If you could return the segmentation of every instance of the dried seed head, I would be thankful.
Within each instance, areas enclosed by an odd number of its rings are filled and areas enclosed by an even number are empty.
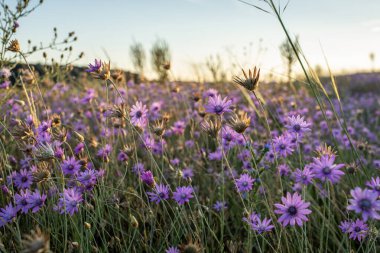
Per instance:
[[[21,48],[20,49],[20,45],[17,39],[13,40],[10,43],[8,48],[6,49],[13,52],[20,52]]]
[[[156,120],[153,125],[152,128],[153,133],[159,137],[161,137],[165,132],[165,123],[162,119],[160,120]]]
[[[124,145],[123,150],[127,155],[127,156],[131,157],[134,153],[134,149],[135,150],[133,146],[131,145]]]
[[[61,117],[57,114],[53,114],[51,117],[51,125],[53,128],[61,126]]]
[[[49,236],[45,234],[41,231],[39,227],[37,227],[36,230],[31,230],[30,234],[27,234],[23,236],[24,238],[21,242],[22,246],[22,250],[21,253],[50,253],[50,243]]]
[[[325,143],[324,145],[320,145],[316,150],[317,155],[320,157],[324,155],[328,155],[329,157],[334,156],[336,156],[336,152],[333,147],[329,146]]]
[[[127,114],[126,104],[121,104],[119,105],[114,105],[113,108],[107,111],[107,116],[109,117],[122,118],[126,118]]]
[[[47,161],[52,159],[55,157],[55,153],[53,147],[48,143],[39,143],[34,150],[34,154],[38,161]]]
[[[228,122],[228,123],[232,129],[236,131],[238,133],[243,133],[250,125],[251,120],[250,117],[248,117],[246,112],[244,112],[239,115],[236,114],[229,119]]]
[[[21,78],[23,83],[28,85],[32,85],[36,83],[36,81],[33,73],[28,69],[25,69],[21,70]]]
[[[124,77],[124,72],[121,70],[114,70],[111,75],[113,79],[117,82],[119,82],[123,81]]]
[[[46,166],[40,165],[42,166],[38,166],[37,170],[33,172],[33,178],[34,182],[38,183],[42,183],[46,182],[50,179],[51,175],[51,174],[46,164]]]
[[[260,69],[257,69],[258,68],[254,67],[253,73],[249,68],[248,75],[246,73],[242,68],[242,70],[244,77],[244,79],[236,76],[233,78],[234,82],[240,85],[248,90],[253,92],[257,88],[259,80],[260,74]]]
[[[200,124],[201,129],[205,132],[212,137],[216,138],[221,128],[221,124],[220,120],[216,117],[214,117],[214,119],[211,118],[203,120]]]
[[[162,119],[165,123],[166,125],[168,123],[171,117],[171,115],[169,113],[165,112],[162,117]]]

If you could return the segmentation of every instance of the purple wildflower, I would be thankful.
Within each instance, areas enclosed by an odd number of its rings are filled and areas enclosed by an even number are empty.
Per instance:
[[[142,128],[146,125],[148,112],[146,105],[143,105],[142,102],[138,101],[137,101],[135,105],[133,105],[130,112],[131,122],[134,126],[137,126]]]
[[[227,97],[226,97],[222,99],[220,95],[215,96],[217,97],[210,97],[208,101],[208,104],[204,106],[205,108],[205,112],[212,114],[222,115],[224,112],[228,112],[231,111],[230,107],[232,103],[232,101],[227,99]]]
[[[366,183],[366,186],[370,187],[373,191],[377,192],[378,196],[380,196],[380,177],[375,177],[377,178],[372,177],[371,180]]]
[[[76,157],[70,157],[72,158],[68,158],[62,162],[61,167],[64,175],[76,175],[80,169],[81,167],[81,165],[79,161],[74,158]]]
[[[224,201],[218,201],[213,205],[213,209],[217,212],[221,212],[223,210],[227,209],[228,207],[227,203]]]
[[[349,200],[350,204],[347,208],[349,210],[355,211],[355,213],[362,213],[363,220],[366,221],[370,218],[376,219],[379,220],[380,218],[380,214],[377,212],[380,211],[380,200],[377,200],[378,196],[377,192],[367,189],[362,190],[360,187],[356,187],[356,188],[350,191],[351,195],[354,198]]]
[[[166,253],[180,253],[179,249],[177,247],[171,246],[173,247],[169,247],[165,252]]]
[[[279,165],[277,169],[279,174],[281,175],[279,176],[289,176],[291,172],[291,171],[288,165],[286,164],[282,164],[280,165]]]
[[[95,72],[99,72],[102,66],[102,64],[101,60],[99,60],[95,59],[95,62],[93,66],[91,63],[88,65],[88,69],[85,71],[90,73]]]
[[[279,156],[286,157],[292,154],[294,150],[293,145],[288,135],[282,135],[278,137],[277,137],[273,140],[273,144],[276,152]]]
[[[340,179],[343,174],[344,176],[344,172],[340,170],[340,169],[346,165],[342,164],[334,164],[335,160],[335,156],[334,155],[328,156],[329,155],[324,155],[318,158],[313,158],[313,170],[315,173],[315,177],[320,179],[323,181],[329,180],[333,183],[337,183]]]
[[[353,221],[348,231],[349,233],[349,237],[350,239],[354,239],[360,241],[362,241],[368,234],[368,225],[363,221],[359,219],[357,219],[354,223]]]
[[[69,189],[65,189],[58,201],[58,206],[57,206],[60,211],[61,214],[66,213],[70,214],[72,216],[74,213],[79,211],[79,204],[83,201],[82,194],[74,189],[75,188],[71,188]]]
[[[286,127],[290,133],[293,133],[297,135],[301,135],[305,132],[310,131],[310,127],[309,129],[310,124],[305,121],[304,122],[304,117],[301,117],[299,114],[296,118],[295,116],[288,117],[288,121],[289,121]]]
[[[347,220],[346,221],[342,221],[339,226],[339,227],[343,233],[348,233],[351,227],[352,223],[351,221]]]
[[[77,180],[82,184],[87,187],[95,185],[97,180],[97,171],[93,169],[89,169],[82,172],[79,172],[78,177],[77,175]]]
[[[36,190],[36,191],[32,193],[29,197],[27,201],[28,203],[29,208],[32,209],[32,213],[34,213],[40,210],[44,204],[46,200],[47,196],[46,194],[42,194],[38,191],[40,190]]]
[[[155,182],[152,172],[148,170],[149,171],[145,171],[140,174],[140,179],[146,184],[152,187],[154,186]]]
[[[28,200],[30,197],[30,193],[28,189],[24,190],[21,190],[20,193],[16,194],[15,193],[14,199],[16,211],[21,211],[21,213],[26,213],[29,211],[30,207],[28,204]]]
[[[262,220],[258,217],[255,222],[250,223],[251,229],[261,234],[265,232],[271,231],[274,227],[271,222],[273,221],[270,219],[265,218]]]
[[[4,208],[1,208],[0,213],[0,227],[2,227],[6,224],[11,222],[13,218],[15,218],[17,213],[17,209],[13,207],[11,203]]]
[[[104,160],[107,161],[110,154],[112,150],[112,146],[108,144],[106,144],[106,145],[98,150],[97,155],[98,156]]]
[[[179,205],[183,205],[185,202],[189,202],[192,197],[193,199],[193,194],[192,196],[193,190],[191,186],[184,186],[182,187],[177,187],[175,192],[173,192],[173,198]]]
[[[299,169],[298,169],[293,173],[295,180],[296,183],[302,183],[303,185],[307,185],[311,183],[313,178],[314,178],[314,173],[309,166],[305,166],[305,167],[302,171]]]
[[[236,179],[235,182],[237,188],[239,192],[247,192],[253,189],[252,188],[252,187],[255,180],[251,178],[251,176],[247,174],[242,174],[239,179]]]
[[[151,202],[156,202],[154,203],[158,204],[163,200],[167,200],[169,197],[169,188],[167,185],[159,184],[157,185],[155,185],[154,192],[147,192],[147,193],[149,197]]]
[[[30,187],[32,185],[33,181],[33,177],[32,172],[26,169],[21,169],[15,176],[13,181],[15,185],[18,189],[26,189]]]
[[[286,196],[281,198],[283,204],[275,204],[276,209],[274,212],[277,214],[281,214],[281,216],[278,220],[285,228],[289,224],[293,227],[296,223],[298,226],[302,226],[303,221],[308,221],[307,215],[311,213],[311,210],[307,208],[310,206],[310,202],[304,202],[301,197],[297,192],[292,195],[288,192]]]

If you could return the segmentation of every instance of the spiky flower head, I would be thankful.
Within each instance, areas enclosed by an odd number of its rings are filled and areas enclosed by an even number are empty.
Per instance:
[[[210,116],[210,118],[203,120],[200,124],[201,129],[206,133],[212,137],[217,137],[221,128],[221,124],[220,120],[216,117],[215,116],[213,120]]]
[[[13,40],[12,40],[9,45],[7,49],[8,50],[14,52],[20,52],[21,48],[20,49],[20,45],[17,39]]]
[[[89,64],[89,69],[86,70],[86,72],[88,72],[96,79],[106,80],[110,79],[111,75],[110,70],[110,61],[107,65],[107,63],[102,63],[100,59],[98,62],[95,58],[95,65]]]
[[[250,68],[248,71],[248,76],[247,73],[246,73],[243,68],[242,70],[244,77],[245,78],[242,78],[235,76],[233,80],[236,83],[248,90],[253,92],[254,91],[257,89],[260,75],[260,69],[257,69],[255,66],[253,71],[252,72]]]
[[[336,152],[333,147],[330,146],[325,143],[323,144],[325,145],[320,145],[316,150],[317,155],[320,157],[325,156],[323,155],[328,155],[329,157],[334,156],[336,156]]]
[[[246,112],[243,112],[239,114],[234,114],[228,121],[228,123],[232,129],[236,131],[238,133],[243,133],[250,125],[251,120],[248,116]]]
[[[49,237],[47,234],[43,233],[39,227],[38,226],[35,230],[31,230],[29,234],[25,234],[23,237],[25,238],[21,241],[22,247],[23,248],[21,252],[22,253],[50,253],[50,242]]]
[[[158,136],[159,137],[161,137],[165,132],[165,124],[164,120],[160,119],[162,120],[157,120],[154,122],[152,127],[151,128],[154,134]]]

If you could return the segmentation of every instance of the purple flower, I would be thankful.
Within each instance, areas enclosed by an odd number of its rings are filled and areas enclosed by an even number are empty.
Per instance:
[[[305,167],[302,171],[299,169],[298,169],[293,173],[295,180],[296,183],[300,183],[306,185],[307,185],[311,183],[313,178],[314,178],[314,173],[309,166],[305,166]]]
[[[348,220],[344,221],[342,221],[339,226],[339,227],[343,233],[348,233],[350,228],[351,228],[352,222]]]
[[[149,197],[151,202],[156,202],[154,203],[158,204],[163,200],[167,200],[169,197],[169,188],[167,185],[159,184],[155,186],[154,191],[155,192],[147,192],[147,193]]]
[[[90,73],[95,72],[99,72],[102,66],[102,64],[101,60],[99,60],[95,59],[95,62],[93,66],[91,63],[90,63],[87,70],[85,71]]]
[[[255,180],[251,178],[251,176],[247,174],[242,174],[239,179],[236,179],[235,182],[237,188],[239,192],[247,192],[253,189],[252,188],[252,187]]]
[[[68,158],[62,162],[61,167],[64,175],[76,175],[80,169],[81,167],[80,161],[76,160],[75,157],[70,157],[72,158]]]
[[[82,172],[79,172],[78,177],[77,175],[77,180],[82,184],[87,187],[90,187],[96,184],[97,178],[98,175],[96,170],[92,169],[89,169]]]
[[[362,241],[368,234],[368,226],[364,221],[357,219],[354,223],[353,221],[348,231],[349,233],[349,237],[350,239],[354,239],[360,241]]]
[[[100,148],[97,153],[97,157],[98,156],[104,160],[108,160],[108,158],[112,150],[112,146],[108,144],[104,145],[106,146]]]
[[[63,193],[60,194],[61,196],[58,201],[58,205],[57,208],[60,212],[61,214],[66,213],[70,214],[72,216],[74,213],[79,211],[79,206],[81,202],[83,202],[82,194],[74,189],[75,188],[71,188],[69,189],[65,189]]]
[[[137,126],[142,128],[146,126],[147,120],[148,111],[146,105],[143,105],[142,102],[138,101],[137,101],[135,105],[133,105],[130,112],[131,122],[134,126]]]
[[[77,155],[83,152],[84,150],[84,148],[85,146],[83,142],[80,142],[74,149],[74,153]]]
[[[227,203],[224,201],[217,201],[213,206],[214,210],[217,212],[221,212],[223,210],[227,209],[228,207]]]
[[[270,219],[265,218],[262,220],[259,218],[257,218],[255,222],[250,223],[251,229],[258,232],[260,234],[264,233],[265,232],[271,231],[274,227],[271,223],[273,221]]]
[[[273,141],[274,148],[276,152],[279,156],[286,157],[292,154],[294,150],[293,146],[294,146],[291,142],[291,141],[288,135],[281,135],[281,136],[274,138]]]
[[[171,246],[173,247],[169,247],[165,252],[166,253],[180,253],[179,249],[177,247]]]
[[[280,175],[283,176],[289,176],[291,172],[291,171],[288,165],[284,164],[280,165],[279,165],[277,169]]]
[[[193,190],[191,186],[184,186],[182,187],[177,187],[175,192],[173,192],[173,198],[179,205],[183,205],[185,202],[189,202],[192,197],[193,199],[193,194],[192,196]]]
[[[343,174],[344,176],[344,172],[340,170],[340,169],[346,165],[342,164],[338,164],[338,165],[334,164],[335,160],[335,156],[334,155],[328,156],[329,155],[324,155],[318,158],[313,158],[313,165],[312,163],[314,174],[315,172],[315,177],[320,179],[323,181],[329,180],[333,183],[337,183],[340,179]]]
[[[301,117],[299,114],[296,118],[295,116],[288,117],[288,121],[289,121],[286,127],[290,133],[293,133],[297,135],[301,135],[305,132],[312,130],[309,128],[310,124],[305,121],[304,122],[304,117]]]
[[[227,97],[226,97],[222,99],[220,95],[215,96],[217,97],[210,97],[208,101],[208,104],[204,106],[205,108],[205,112],[212,114],[222,115],[224,112],[229,112],[231,111],[230,107],[232,103],[232,101],[227,99]]]
[[[149,171],[145,171],[140,174],[140,179],[146,184],[152,187],[153,185],[154,187],[155,182],[152,172],[148,170]]]
[[[186,123],[184,121],[180,120],[181,121],[176,121],[173,126],[174,127],[171,127],[172,130],[174,134],[178,135],[182,135],[184,132],[186,127]]]
[[[362,213],[363,220],[366,221],[370,218],[376,219],[379,220],[380,218],[380,214],[377,212],[380,211],[380,200],[377,200],[378,196],[377,192],[367,189],[362,190],[360,187],[356,187],[356,188],[350,191],[351,195],[354,199],[349,199],[350,205],[346,208],[349,210],[355,211],[355,213]]]
[[[366,187],[367,186],[373,190],[373,191],[377,192],[378,196],[380,196],[380,177],[375,177],[377,178],[372,177],[371,180],[366,183]]]
[[[32,172],[26,169],[22,169],[17,173],[16,173],[14,177],[14,181],[13,181],[15,185],[18,189],[24,189],[28,188],[32,185],[33,181],[33,177]]]
[[[30,207],[28,204],[28,200],[30,197],[30,193],[28,189],[24,190],[21,190],[19,194],[15,194],[14,199],[16,212],[21,211],[21,213],[26,213],[29,211]]]
[[[283,204],[275,204],[276,209],[274,212],[277,214],[281,214],[281,216],[278,220],[285,228],[289,223],[292,227],[296,224],[301,227],[304,221],[308,221],[307,215],[311,213],[311,210],[307,208],[310,206],[310,202],[304,202],[301,197],[297,192],[292,195],[288,192],[286,196],[281,198]]]
[[[38,191],[40,190],[37,190],[31,194],[27,200],[29,208],[32,209],[32,213],[34,213],[40,210],[44,204],[46,200],[47,196],[46,194],[42,194]]]
[[[192,168],[186,168],[182,170],[182,178],[187,179],[191,179],[194,175],[194,173]]]
[[[2,227],[6,224],[11,222],[13,218],[15,218],[17,213],[17,209],[13,207],[11,203],[4,208],[1,208],[0,213],[0,227]]]

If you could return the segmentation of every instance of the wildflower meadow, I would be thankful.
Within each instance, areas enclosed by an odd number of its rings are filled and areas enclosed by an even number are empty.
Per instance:
[[[149,71],[143,71],[144,51],[137,42],[129,50],[136,69],[128,74],[113,66],[113,61],[105,57],[91,60],[86,67],[78,67],[75,62],[83,57],[83,52],[74,57],[73,49],[77,40],[75,32],[62,37],[55,28],[52,42],[35,46],[18,41],[18,29],[30,13],[37,13],[44,1],[18,0],[16,4],[1,0],[0,108],[0,252],[42,253],[47,252],[164,252],[168,253],[219,252],[363,252],[370,253],[380,251],[380,74],[334,76],[330,71],[323,77],[311,66],[302,50],[302,43],[290,33],[281,14],[284,9],[271,0],[240,2],[254,13],[268,12],[281,29],[286,39],[281,49],[288,57],[290,65],[297,65],[301,71],[299,77],[281,81],[267,80],[265,70],[253,65],[234,72],[231,78],[220,78],[215,66],[213,81],[180,81],[173,75],[170,46],[165,40],[157,41],[150,53],[157,78],[147,78]],[[59,51],[58,59],[50,61],[46,49]],[[28,58],[35,54],[41,55],[41,64],[31,64]]]

